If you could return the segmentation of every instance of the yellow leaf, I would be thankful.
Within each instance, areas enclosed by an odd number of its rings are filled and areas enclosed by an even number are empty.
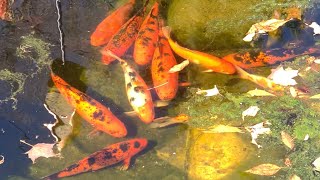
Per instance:
[[[298,176],[294,174],[294,176],[293,174],[290,178],[290,180],[300,180],[302,179]]]
[[[267,176],[271,176],[275,174],[281,169],[283,168],[273,164],[262,164],[257,166],[256,166],[250,169],[245,171],[245,172],[254,174],[258,175]]]
[[[314,168],[315,171],[319,171],[320,173],[320,157],[319,157],[311,164],[315,167]]]
[[[174,66],[167,72],[172,73],[178,72],[182,70],[189,64],[189,60],[184,60],[184,61],[179,64],[178,64]]]
[[[320,99],[320,94],[316,94],[318,95],[311,96],[310,99]]]
[[[224,125],[216,125],[218,126],[211,127],[207,129],[200,129],[205,133],[235,133],[233,132],[239,133],[243,133],[243,131],[237,127],[230,126]]]
[[[263,90],[255,89],[256,90],[251,90],[247,92],[249,95],[254,96],[275,96],[275,95]]]
[[[281,131],[281,134],[282,142],[288,147],[292,150],[293,149],[295,145],[294,146],[294,141],[292,137],[287,133],[283,131]]]

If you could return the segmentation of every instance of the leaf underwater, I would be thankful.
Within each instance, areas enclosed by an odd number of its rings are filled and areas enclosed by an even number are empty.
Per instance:
[[[311,164],[314,166],[314,170],[320,172],[320,157],[319,157]]]
[[[251,90],[247,92],[249,95],[254,96],[275,96],[275,95],[268,92],[264,90],[261,90],[256,88],[255,90]]]
[[[283,168],[273,164],[262,164],[260,165],[256,166],[250,169],[245,171],[245,172],[258,175],[267,176],[271,176],[275,174],[281,169]]]
[[[294,174],[294,176],[293,174],[290,178],[290,180],[300,180],[302,179],[298,176]]]
[[[203,129],[201,128],[200,130],[205,133],[243,133],[243,132],[240,128],[226,125],[219,125],[215,126],[207,128],[203,128]]]
[[[206,90],[200,90],[200,89],[195,93],[197,94],[201,94],[206,93],[205,97],[206,96],[214,96],[220,94],[218,89],[216,85],[215,84],[214,88]]]
[[[297,83],[293,78],[297,76],[298,76],[298,70],[294,70],[290,68],[284,69],[281,65],[274,69],[270,70],[273,72],[268,76],[268,78],[273,80],[276,84],[283,85],[283,86],[296,85]]]
[[[281,138],[283,143],[292,150],[293,149],[295,145],[294,146],[294,141],[292,137],[287,133],[283,131],[281,131]]]
[[[249,108],[242,112],[242,120],[244,120],[244,117],[247,116],[252,116],[252,117],[256,116],[256,115],[260,109],[260,108],[257,107],[259,106],[250,106]]]
[[[184,61],[179,64],[178,64],[174,66],[167,72],[172,73],[178,72],[182,70],[188,65],[189,65],[189,60],[184,60]]]
[[[29,144],[22,140],[19,141],[22,142],[28,145],[32,146],[32,148],[24,154],[28,154],[28,156],[32,161],[34,165],[36,159],[40,157],[50,158],[51,157],[60,157],[60,156],[59,152],[58,154],[54,153],[53,148],[55,144],[56,143],[51,144],[43,143],[39,143],[33,146]]]

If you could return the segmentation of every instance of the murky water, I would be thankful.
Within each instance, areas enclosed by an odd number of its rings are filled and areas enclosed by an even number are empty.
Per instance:
[[[286,179],[295,173],[302,177],[301,172],[306,172],[308,178],[318,179],[317,172],[312,170],[311,162],[319,155],[319,136],[318,131],[320,126],[316,120],[311,122],[307,120],[319,118],[319,103],[312,101],[302,102],[293,98],[265,99],[250,99],[242,94],[259,86],[248,81],[239,79],[238,75],[227,75],[215,73],[206,73],[196,65],[192,64],[180,73],[180,82],[191,82],[191,87],[180,87],[177,96],[168,107],[156,108],[156,117],[169,115],[174,116],[180,113],[185,113],[194,118],[189,123],[160,129],[152,129],[137,118],[123,113],[132,110],[127,100],[122,69],[117,62],[105,67],[100,61],[101,56],[99,49],[90,45],[90,36],[99,22],[111,11],[127,1],[89,0],[61,0],[62,28],[64,34],[65,56],[65,64],[62,66],[55,0],[31,1],[15,1],[12,12],[14,21],[10,22],[0,21],[0,146],[0,155],[5,157],[4,163],[0,165],[0,179],[37,179],[61,170],[94,152],[114,143],[137,137],[148,138],[149,146],[134,158],[128,171],[118,170],[117,165],[94,172],[86,173],[67,179],[165,179],[169,180],[190,179]],[[292,7],[296,7],[303,10],[306,22],[320,22],[319,5],[309,1],[284,1],[270,0],[262,2],[254,0],[227,1],[161,0],[162,14],[171,28],[173,36],[182,46],[214,54],[220,57],[232,53],[254,49],[285,47],[297,42],[301,45],[308,46],[317,42],[318,38],[307,30],[301,32],[293,27],[285,27],[283,30],[287,36],[272,42],[262,38],[257,44],[249,44],[241,40],[252,24],[264,20],[270,19],[275,10],[280,11]],[[37,159],[35,165],[24,153],[31,148],[19,141],[24,140],[33,145],[39,143],[53,143],[55,139],[43,124],[56,122],[44,107],[44,102],[51,108],[58,109],[62,116],[70,116],[73,110],[59,95],[50,78],[50,68],[56,73],[73,86],[109,107],[112,112],[122,120],[128,129],[128,137],[117,139],[105,134],[89,135],[93,128],[76,113],[73,118],[73,128],[59,124],[55,132],[70,134],[67,142],[61,153],[62,157],[42,158]],[[288,151],[276,134],[260,139],[259,143],[263,145],[262,150],[252,145],[249,133],[206,134],[194,129],[221,123],[236,126],[252,125],[267,119],[273,120],[279,117],[279,122],[270,127],[276,132],[286,130],[295,134],[297,139],[297,148],[293,151]],[[285,168],[274,176],[266,177],[248,174],[243,171],[260,164],[271,163],[284,167],[284,157],[293,158],[293,166]],[[255,118],[247,118],[253,122],[241,122],[241,111],[250,105],[260,105],[267,109]],[[223,99],[212,97],[194,96],[196,89],[210,89],[216,84],[221,92],[225,93]],[[149,67],[136,67],[144,78],[148,85],[153,86]],[[317,74],[309,78],[315,78],[307,82],[312,93],[319,93],[319,83]],[[306,127],[310,129],[311,142],[302,142],[301,137],[304,132],[299,132]],[[270,73],[270,67],[261,67],[250,72],[266,76]],[[132,59],[132,48],[126,55],[126,59]],[[287,121],[296,121],[298,126],[292,127]],[[176,56],[179,62],[184,60]],[[143,3],[138,1],[139,7]],[[274,103],[275,107],[269,104]]]

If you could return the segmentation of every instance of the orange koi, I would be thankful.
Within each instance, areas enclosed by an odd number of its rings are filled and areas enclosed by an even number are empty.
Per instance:
[[[114,34],[108,43],[103,49],[105,51],[109,50],[113,52],[115,55],[120,56],[124,55],[125,53],[133,43],[135,40],[138,34],[139,29],[143,21],[143,19],[146,7],[148,0],[147,0],[143,8],[139,10],[139,11],[136,15],[126,22],[116,34]],[[115,60],[115,59],[109,56],[103,54],[102,58],[102,62],[107,65],[111,62]]]
[[[107,133],[115,137],[123,137],[127,135],[127,130],[123,123],[115,116],[112,113],[109,109],[94,99],[90,97],[84,93],[71,86],[58,76],[53,73],[50,74],[55,85],[70,105],[74,107],[77,113],[93,126],[95,128],[100,131]]]
[[[176,95],[178,88],[178,72],[172,73],[167,72],[171,69],[171,68],[177,64],[177,63],[169,44],[167,40],[164,36],[162,32],[163,31],[159,31],[159,39],[158,46],[155,51],[151,66],[151,70],[152,78],[156,93],[161,100],[169,100],[173,99]],[[160,27],[162,27],[163,23],[161,20]]]
[[[170,45],[172,49],[175,53],[183,58],[188,60],[193,63],[198,64],[212,72],[216,72],[226,74],[233,74],[237,71],[236,70],[232,63],[226,61],[212,55],[204,53],[199,51],[193,50],[188,49],[181,46],[175,42],[170,38],[170,28],[168,27],[163,27],[162,30],[165,37],[167,38]]]
[[[154,105],[152,99],[151,93],[148,89],[148,87],[143,79],[136,70],[129,65],[126,61],[120,58],[114,54],[110,51],[102,51],[103,54],[108,55],[118,60],[124,72],[126,88],[128,99],[132,107],[142,121],[147,124],[152,122],[154,118],[155,115],[154,110]]]
[[[7,8],[8,4],[8,0],[1,0],[0,3],[0,19],[1,19],[5,20],[6,18]]]
[[[238,53],[230,54],[222,58],[222,59],[227,61],[233,64],[245,69],[256,67],[264,66],[284,61],[303,55],[313,54],[316,53],[320,53],[320,49],[318,48],[312,48],[306,49],[302,48],[286,49],[278,48],[280,49],[276,49],[265,51],[254,51],[242,53]]]
[[[126,170],[129,168],[132,157],[143,150],[148,144],[148,140],[141,138],[139,139],[137,138],[126,141],[110,145],[101,150],[94,153],[86,157],[74,164],[68,167],[63,170],[43,178],[41,179],[49,180],[61,178],[71,176],[90,171],[95,171],[118,163],[123,161],[123,165],[121,169]]]
[[[133,55],[135,62],[139,65],[145,65],[150,63],[152,59],[156,47],[156,43],[158,40],[158,33],[159,29],[158,22],[159,4],[156,2],[152,8],[150,12],[142,24],[140,29],[136,40],[134,46],[134,51]]]
[[[109,15],[100,23],[92,34],[90,40],[91,45],[96,46],[104,45],[104,44],[108,43],[111,38],[121,27],[124,24],[128,21],[133,10],[133,8],[135,4],[135,0],[130,0],[129,2],[120,7],[112,13]]]

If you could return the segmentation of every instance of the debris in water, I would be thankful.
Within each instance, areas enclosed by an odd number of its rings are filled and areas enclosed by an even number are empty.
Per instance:
[[[281,169],[283,168],[273,164],[262,164],[257,166],[256,166],[250,169],[245,171],[246,172],[258,175],[267,176],[271,176],[275,174]]]

